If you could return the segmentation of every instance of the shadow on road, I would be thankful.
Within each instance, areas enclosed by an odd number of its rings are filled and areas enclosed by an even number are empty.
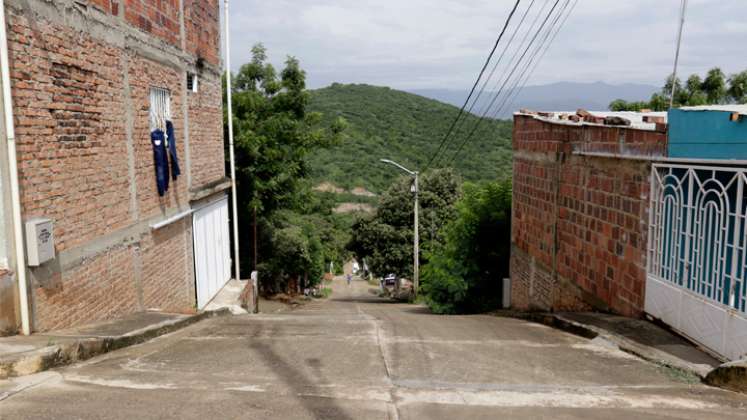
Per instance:
[[[251,346],[268,366],[272,366],[283,382],[293,391],[298,402],[318,419],[355,420],[343,408],[337,405],[335,398],[328,398],[304,396],[314,387],[324,383],[322,362],[315,358],[306,359],[304,363],[312,369],[316,377],[312,378],[302,370],[293,366],[281,357],[268,345],[259,341],[252,341]]]

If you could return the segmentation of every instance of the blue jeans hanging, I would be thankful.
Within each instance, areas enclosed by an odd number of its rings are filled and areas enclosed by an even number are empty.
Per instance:
[[[176,180],[181,173],[177,156],[176,141],[174,133],[174,127],[172,121],[166,121],[166,132],[168,139],[168,145],[169,157],[171,168],[171,175],[173,180]]]
[[[165,139],[164,132],[159,129],[155,129],[151,134],[151,140],[153,148],[157,187],[159,196],[164,196],[169,186],[169,174],[167,153],[168,154],[165,144]]]

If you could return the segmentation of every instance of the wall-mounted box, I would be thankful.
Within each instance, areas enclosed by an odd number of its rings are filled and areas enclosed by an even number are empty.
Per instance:
[[[26,232],[27,258],[29,266],[36,267],[55,258],[54,240],[53,231],[53,223],[50,219],[36,218],[25,222]]]

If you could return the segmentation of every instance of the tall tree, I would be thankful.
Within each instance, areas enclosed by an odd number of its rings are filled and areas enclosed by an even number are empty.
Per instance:
[[[299,191],[302,182],[309,172],[305,159],[310,150],[335,144],[345,126],[344,120],[340,119],[325,127],[320,126],[321,114],[305,111],[310,98],[305,85],[306,75],[296,58],[288,57],[280,75],[268,61],[265,47],[259,44],[252,47],[252,60],[242,66],[234,78],[233,93],[238,199],[241,220],[252,220],[255,229],[243,229],[240,235],[244,244],[250,238],[251,247],[243,247],[242,259],[252,261],[251,267],[256,268],[256,261],[258,238],[256,227],[260,218],[267,217],[277,210],[296,206],[300,200]]]
[[[413,198],[411,190],[412,178],[403,176],[382,195],[376,214],[371,217],[358,220],[353,227],[353,236],[348,248],[360,258],[365,258],[369,266],[374,273],[381,276],[391,273],[406,277],[412,277],[413,245],[413,222],[414,217]],[[438,243],[441,239],[440,228],[454,217],[454,204],[461,194],[461,180],[452,169],[438,169],[424,174],[420,182],[420,218],[422,249],[426,250]]]
[[[448,223],[444,229],[444,241],[428,254],[428,263],[423,266],[423,293],[429,306],[435,313],[448,313],[482,311],[496,308],[500,302],[502,286],[501,280],[509,275],[511,200],[511,181],[503,181],[479,185],[465,184],[463,197],[456,203],[456,217]]]
[[[729,94],[734,101],[739,104],[747,104],[747,70],[746,70],[739,73],[732,75],[729,80]]]
[[[707,75],[702,84],[702,89],[706,96],[708,103],[713,104],[721,104],[726,102],[727,98],[726,78],[723,72],[720,68],[716,67],[708,71]]]

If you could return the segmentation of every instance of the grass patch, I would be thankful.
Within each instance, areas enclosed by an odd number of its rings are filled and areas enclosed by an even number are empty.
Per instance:
[[[325,287],[321,289],[321,298],[325,299],[329,298],[332,294],[332,288],[328,287]]]

